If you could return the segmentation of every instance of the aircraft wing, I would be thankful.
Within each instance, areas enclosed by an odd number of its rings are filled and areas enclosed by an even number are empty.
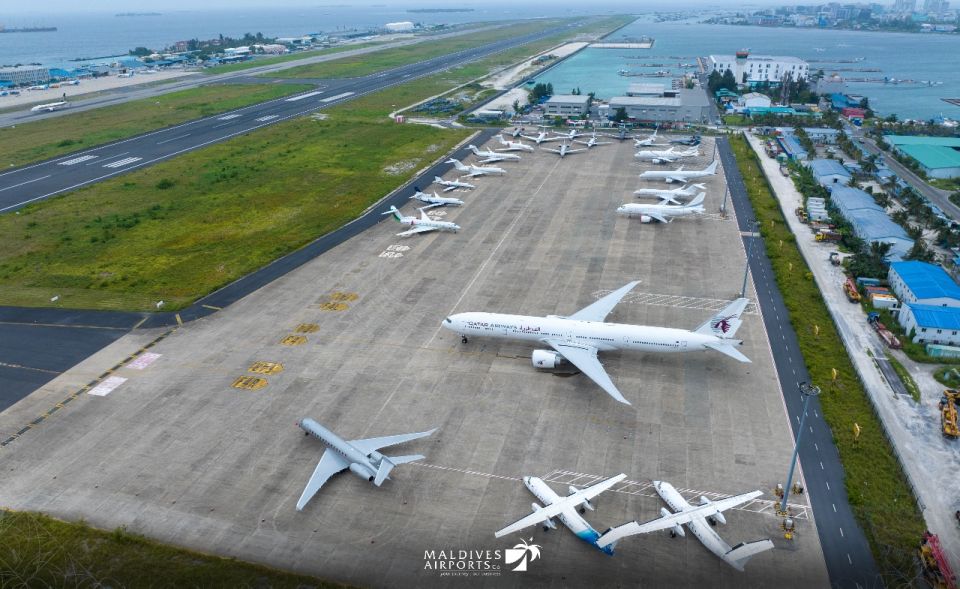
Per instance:
[[[478,163],[483,164],[494,163],[503,161],[508,158],[493,156],[491,156],[479,161]]]
[[[576,495],[566,497],[556,502],[541,508],[527,516],[495,532],[495,537],[499,538],[517,531],[544,521],[557,515],[573,506],[595,497],[626,478],[626,474],[620,474],[578,491]]]
[[[560,149],[555,149],[544,147],[540,149],[558,154],[562,152],[561,151]]]
[[[629,401],[624,398],[612,381],[597,357],[597,348],[592,346],[559,340],[551,340],[547,339],[546,343],[568,360],[612,397],[619,402],[630,405]]]
[[[296,506],[297,511],[301,511],[307,503],[320,489],[327,481],[330,477],[348,468],[350,463],[328,449],[324,451],[321,459],[310,478]]]
[[[404,434],[374,438],[353,440],[349,443],[366,454],[390,446],[414,440],[432,435],[437,430],[435,429],[429,431],[409,434]]]
[[[459,187],[450,185],[448,186],[446,186],[443,190],[443,192],[448,192],[454,190]]]
[[[585,148],[580,148],[576,149],[568,149],[566,153],[568,154],[582,152],[587,151],[587,149]]]
[[[567,317],[570,319],[588,321],[604,321],[607,316],[613,309],[626,295],[631,290],[640,282],[634,281],[612,292],[586,307]]]
[[[630,535],[649,533],[672,528],[676,525],[688,524],[698,519],[702,521],[705,518],[750,501],[762,495],[762,491],[755,491],[731,497],[705,505],[693,506],[685,510],[655,519],[642,524],[635,522],[630,522],[611,531],[606,543],[610,543],[614,540]],[[600,542],[601,546],[606,545]]]
[[[421,233],[432,231],[437,228],[431,226],[417,225],[409,230],[395,234],[398,236],[408,236]]]
[[[679,183],[685,182],[689,179],[685,177],[675,176],[669,176],[669,175],[665,178]]]

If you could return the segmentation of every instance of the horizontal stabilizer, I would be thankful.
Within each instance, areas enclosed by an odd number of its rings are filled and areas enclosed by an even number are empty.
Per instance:
[[[774,544],[768,539],[759,541],[739,544],[724,555],[723,559],[738,570],[743,571],[746,564],[753,556],[760,553],[774,548]]]
[[[705,192],[700,192],[697,196],[688,203],[687,206],[695,206],[699,205],[703,203],[705,198]]]
[[[747,363],[751,363],[751,360],[734,347],[734,345],[727,343],[721,343],[709,343],[703,344],[707,347],[724,354],[740,362]]]
[[[412,462],[423,460],[425,456],[417,454],[419,455],[409,455],[393,457],[388,457],[389,461],[393,463],[395,466]]]
[[[389,458],[384,457],[381,461],[373,484],[380,487],[395,465]]]
[[[720,338],[733,338],[741,323],[740,318],[746,307],[749,302],[748,298],[738,298],[693,331],[697,333],[707,335],[713,335]]]

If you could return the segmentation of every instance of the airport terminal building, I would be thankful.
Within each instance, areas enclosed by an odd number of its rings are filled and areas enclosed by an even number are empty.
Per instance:
[[[671,90],[664,89],[658,93],[647,93],[640,95],[614,97],[610,99],[609,106],[611,114],[615,113],[619,108],[624,108],[628,117],[638,121],[703,123],[710,121],[710,101],[702,88],[683,89]]]

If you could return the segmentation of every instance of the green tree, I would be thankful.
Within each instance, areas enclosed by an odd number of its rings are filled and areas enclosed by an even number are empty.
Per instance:
[[[613,119],[616,123],[621,123],[625,121],[629,118],[626,111],[625,107],[620,107],[616,109]]]

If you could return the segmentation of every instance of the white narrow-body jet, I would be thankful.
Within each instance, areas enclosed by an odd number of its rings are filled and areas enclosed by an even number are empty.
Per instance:
[[[599,547],[610,546],[627,536],[669,529],[672,537],[684,537],[683,524],[687,527],[703,544],[710,551],[736,569],[742,572],[748,560],[757,554],[775,548],[769,539],[738,544],[734,547],[729,546],[711,527],[719,523],[726,524],[722,511],[750,502],[763,494],[759,490],[713,502],[702,496],[699,505],[690,505],[671,484],[661,481],[654,481],[655,490],[674,512],[661,508],[661,518],[641,524],[634,521],[612,529],[604,534],[597,542]]]
[[[299,512],[333,475],[348,469],[356,475],[367,480],[377,486],[381,486],[395,466],[423,459],[423,454],[392,457],[385,456],[378,451],[382,448],[429,436],[434,433],[436,429],[424,432],[348,441],[327,429],[311,418],[303,418],[296,424],[308,435],[312,435],[324,443],[327,447],[295,507]]]
[[[496,136],[501,147],[497,151],[503,152],[516,151],[522,151],[531,152],[535,151],[533,146],[525,144],[521,141],[516,142],[507,140],[502,134]]]
[[[457,180],[445,180],[438,176],[434,178],[433,183],[444,186],[443,192],[448,192],[459,188],[470,189],[476,188],[475,185]]]
[[[714,175],[717,169],[718,161],[716,160],[702,170],[684,170],[682,166],[676,170],[650,170],[642,172],[639,176],[640,179],[651,180],[663,180],[668,183],[677,182],[683,183],[692,180]]]
[[[688,203],[681,205],[628,203],[621,206],[617,209],[618,213],[629,216],[638,217],[642,223],[649,223],[655,221],[668,224],[673,218],[694,215],[699,215],[705,212],[702,204],[706,194],[702,192]]]
[[[659,198],[663,202],[668,202],[674,204],[683,204],[676,198],[681,197],[691,197],[696,195],[705,189],[705,184],[693,184],[687,185],[680,188],[670,189],[654,189],[646,188],[633,191],[637,197],[651,196]]]
[[[456,159],[450,159],[445,163],[452,163],[457,171],[469,177],[473,177],[485,175],[499,175],[506,174],[506,170],[502,168],[489,166],[484,166],[466,165]]]
[[[426,207],[418,209],[420,217],[403,215],[397,210],[395,206],[391,206],[389,210],[381,214],[386,215],[392,215],[399,223],[412,227],[408,230],[395,235],[404,237],[420,233],[435,231],[449,231],[456,232],[461,228],[457,224],[450,222],[431,219],[424,210]]]
[[[451,197],[442,197],[437,195],[436,193],[428,194],[416,189],[414,195],[410,197],[433,207],[444,206],[461,206],[465,203],[459,199]]]
[[[569,144],[563,143],[556,149],[545,147],[541,149],[554,153],[558,155],[562,158],[567,155],[577,153],[584,152],[588,150],[588,148],[571,148]]]
[[[613,142],[601,141],[597,140],[597,132],[592,133],[587,141],[579,140],[574,140],[574,142],[580,144],[585,145],[588,149],[594,147],[594,146],[611,144]]]
[[[636,137],[628,133],[626,127],[620,126],[617,133],[601,133],[601,135],[612,138],[617,139],[621,141],[632,139],[636,140]]]
[[[55,102],[46,104],[36,105],[29,110],[32,112],[50,112],[62,109],[67,107],[68,103],[65,101]]]
[[[596,547],[609,555],[613,555],[615,542],[606,543],[601,549],[596,542],[603,536],[580,516],[587,510],[594,511],[594,507],[590,500],[626,478],[626,474],[620,474],[586,488],[580,489],[570,486],[568,496],[562,497],[556,493],[542,480],[536,477],[523,477],[523,483],[537,498],[543,504],[532,503],[533,513],[495,532],[495,537],[499,538],[537,524],[543,525],[545,531],[556,528],[555,517],[580,539]]]
[[[502,153],[486,150],[481,150],[472,144],[467,147],[473,154],[479,158],[483,158],[478,162],[482,164],[493,163],[503,161],[520,161],[520,156],[515,154]]]
[[[647,149],[641,150],[635,153],[635,158],[641,161],[649,161],[656,164],[669,163],[682,159],[699,155],[698,149],[694,148],[683,151],[677,151],[672,147],[666,150],[651,150]]]
[[[442,322],[442,327],[460,334],[462,343],[466,344],[471,336],[488,337],[528,341],[548,346],[549,350],[538,349],[533,351],[531,360],[535,368],[554,369],[571,364],[593,381],[618,402],[629,404],[614,384],[598,359],[600,351],[633,350],[647,352],[672,353],[715,350],[742,362],[751,362],[736,348],[744,342],[733,339],[741,323],[740,317],[749,302],[746,298],[737,299],[694,330],[632,325],[605,322],[605,318],[638,282],[634,281],[624,286],[569,316],[552,315],[543,317],[480,312],[468,312],[451,315]]]

